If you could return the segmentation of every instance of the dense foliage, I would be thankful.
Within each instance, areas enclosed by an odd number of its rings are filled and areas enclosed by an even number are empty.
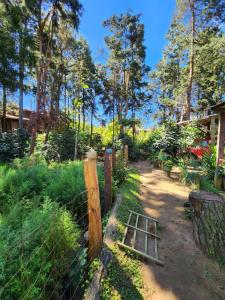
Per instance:
[[[55,299],[65,290],[64,280],[76,271],[77,275],[74,282],[81,277],[82,267],[79,272],[79,266],[86,257],[80,244],[81,216],[86,213],[87,208],[84,204],[86,200],[82,162],[77,161],[64,163],[53,162],[49,166],[42,157],[36,155],[22,160],[16,159],[11,166],[0,166],[0,208],[1,212],[0,223],[1,240],[0,245],[0,262],[1,274],[0,278],[1,286],[0,290],[1,298],[8,299],[14,298],[19,299],[25,298],[30,299],[37,297],[41,299]],[[100,189],[103,193],[103,170],[99,165],[98,169]]]
[[[14,158],[18,157],[22,157],[27,153],[29,146],[29,137],[28,133],[24,130],[19,129],[12,132],[3,132],[5,133],[0,132],[0,163],[9,162],[13,160]]]

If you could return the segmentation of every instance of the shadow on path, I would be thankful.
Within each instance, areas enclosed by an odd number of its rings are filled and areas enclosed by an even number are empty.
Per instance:
[[[164,261],[165,265],[164,267],[159,266],[149,262],[144,263],[142,269],[144,282],[150,292],[152,297],[146,296],[145,299],[152,300],[225,300],[225,274],[220,270],[218,265],[203,255],[193,240],[192,231],[192,225],[190,220],[185,219],[183,204],[188,199],[189,189],[181,185],[177,179],[177,174],[172,174],[172,178],[168,178],[163,171],[156,169],[151,169],[147,161],[134,164],[140,171],[141,186],[140,197],[145,213],[159,220],[161,226],[159,248],[160,259]]]

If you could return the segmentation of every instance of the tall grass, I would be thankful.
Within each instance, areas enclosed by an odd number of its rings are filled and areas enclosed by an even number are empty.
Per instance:
[[[44,198],[48,197],[52,200],[57,202],[62,205],[69,203],[75,208],[81,204],[86,199],[84,178],[83,169],[83,162],[77,161],[62,163],[55,163],[48,165],[44,162],[33,163],[21,161],[19,164],[17,159],[16,163],[9,168],[2,166],[0,168],[0,207],[2,211],[5,211],[13,205],[21,201],[33,201],[34,198],[38,198],[40,203],[42,203]],[[98,165],[98,170],[100,191],[103,191],[104,180],[102,167]]]
[[[78,282],[84,265],[83,248],[83,243],[81,237],[81,225],[79,221],[82,214],[81,207],[85,210],[88,205],[80,206],[87,201],[86,196],[83,169],[83,162],[79,161],[47,164],[41,157],[32,157],[27,159],[15,160],[13,164],[0,166],[0,282],[0,299],[10,300],[15,299],[58,299],[65,287],[65,276],[69,277],[75,272],[74,282]],[[103,167],[98,166],[99,183],[101,193],[103,190]],[[77,257],[75,262],[73,257]]]

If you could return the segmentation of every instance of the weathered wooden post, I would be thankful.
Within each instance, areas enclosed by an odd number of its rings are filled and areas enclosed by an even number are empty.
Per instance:
[[[221,166],[224,156],[224,151],[225,133],[225,112],[221,112],[219,115],[219,126],[218,130],[217,145],[217,155],[216,162],[217,166]]]
[[[112,202],[112,149],[106,149],[105,153],[104,170],[104,177],[105,181],[104,192],[104,203],[105,201],[104,208],[105,212],[109,212],[107,211],[111,208]]]
[[[222,176],[220,173],[220,168],[223,163],[224,156],[224,152],[225,132],[225,101],[215,106],[213,106],[214,113],[215,112],[219,114],[219,124],[218,128],[217,145],[217,149],[216,166],[217,168],[215,173],[214,184],[216,188],[221,189],[222,187]]]
[[[99,256],[101,250],[102,244],[102,234],[101,211],[99,189],[97,172],[96,161],[97,154],[92,148],[87,154],[87,159],[84,160],[84,172],[85,182],[88,198],[88,256],[90,260],[91,260]]]
[[[215,122],[216,117],[215,115],[211,117],[210,129],[211,145],[212,146],[214,146],[216,141],[216,136],[215,138],[216,133]]]
[[[128,145],[125,144],[123,148],[123,152],[124,160],[126,167],[128,164]]]

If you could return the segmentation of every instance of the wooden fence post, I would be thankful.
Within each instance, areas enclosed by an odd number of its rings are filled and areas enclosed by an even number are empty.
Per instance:
[[[126,167],[128,164],[128,145],[124,145],[123,150],[124,160]]]
[[[101,211],[98,180],[96,162],[96,153],[92,148],[87,154],[87,159],[84,160],[84,172],[85,182],[88,198],[88,256],[90,260],[92,260],[97,257],[98,257],[101,251],[102,243],[102,232]]]
[[[104,170],[104,177],[105,181],[104,192],[104,203],[105,201],[104,208],[106,214],[111,207],[112,203],[112,149],[106,149],[105,153]]]

